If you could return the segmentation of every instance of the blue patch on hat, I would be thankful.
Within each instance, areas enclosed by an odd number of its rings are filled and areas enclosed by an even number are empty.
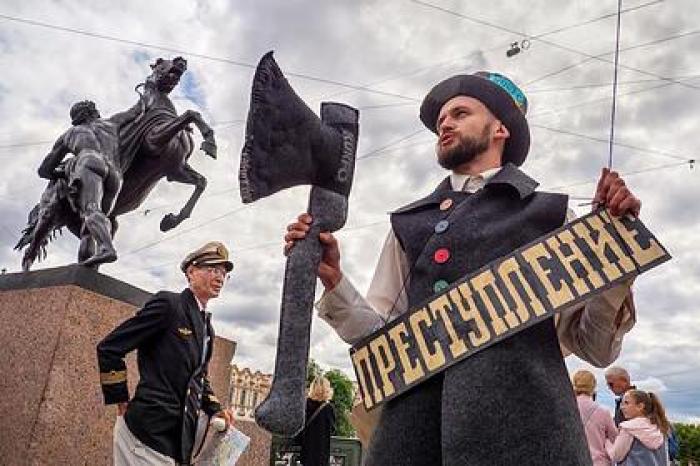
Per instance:
[[[503,75],[496,73],[488,73],[485,78],[496,84],[508,93],[516,104],[516,105],[524,115],[526,114],[528,105],[527,98],[517,85]]]

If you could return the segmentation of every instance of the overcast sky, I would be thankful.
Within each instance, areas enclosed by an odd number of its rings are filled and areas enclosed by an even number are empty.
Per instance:
[[[211,304],[217,333],[238,341],[235,363],[268,372],[273,370],[284,262],[281,239],[285,225],[307,206],[308,188],[295,188],[243,207],[238,192],[238,167],[253,68],[261,56],[271,49],[284,72],[296,74],[289,81],[316,112],[324,98],[361,108],[358,160],[347,226],[340,234],[344,270],[360,290],[366,290],[389,224],[387,212],[430,192],[446,173],[435,164],[434,139],[417,118],[420,101],[431,86],[450,75],[486,69],[501,72],[520,84],[530,100],[529,118],[533,144],[523,169],[547,188],[590,199],[601,167],[607,163],[617,2],[584,0],[515,2],[369,0],[123,1],[0,1],[0,61],[4,77],[0,82],[0,217],[0,266],[11,272],[19,271],[21,255],[11,249],[46,184],[35,173],[54,140],[70,126],[69,107],[78,100],[93,99],[104,117],[126,109],[138,100],[133,88],[150,73],[149,64],[159,57],[185,56],[189,70],[172,96],[178,111],[198,109],[215,129],[220,153],[217,161],[196,150],[190,164],[209,179],[208,186],[192,217],[175,230],[163,235],[157,227],[163,214],[178,210],[192,192],[191,187],[162,181],[138,210],[122,217],[116,239],[120,260],[100,271],[149,291],[184,288],[185,281],[177,266],[184,254],[208,240],[223,240],[231,249],[236,268],[220,299]],[[700,3],[692,0],[624,1],[622,19],[616,137],[614,164],[643,203],[642,219],[674,255],[674,260],[640,277],[635,285],[638,323],[626,337],[618,363],[628,368],[640,387],[658,390],[673,419],[700,420],[699,316],[696,303],[700,290],[700,247],[696,241],[700,223],[698,172],[687,161],[697,157],[700,98],[700,70],[696,52],[700,45]],[[352,373],[346,346],[323,321],[314,320],[311,355],[326,368],[337,367]],[[77,242],[68,231],[49,245],[49,258],[34,268],[56,267],[76,261]],[[505,53],[511,43],[529,39],[529,48],[508,59]],[[600,371],[596,370],[602,403],[613,406]],[[566,361],[571,370],[589,366],[573,357]],[[570,202],[579,215],[586,212],[579,199]]]

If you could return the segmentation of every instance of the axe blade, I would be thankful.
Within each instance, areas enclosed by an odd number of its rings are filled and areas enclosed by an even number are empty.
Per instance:
[[[354,154],[348,159],[349,150],[343,150],[342,144],[354,144],[344,133],[349,133],[351,138],[357,138],[357,109],[337,103],[323,103],[321,110],[322,118],[318,117],[294,91],[274,59],[272,52],[267,52],[259,62],[253,79],[244,146],[242,150],[239,174],[241,199],[245,203],[249,203],[283,189],[299,185],[311,185],[323,187],[339,193],[347,197],[352,181],[354,166]]]

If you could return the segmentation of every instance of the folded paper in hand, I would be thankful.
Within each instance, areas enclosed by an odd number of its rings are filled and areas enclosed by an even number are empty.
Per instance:
[[[230,427],[226,432],[220,433],[214,433],[204,447],[196,463],[199,466],[232,466],[236,464],[240,456],[246,449],[250,442],[250,438],[234,427]]]

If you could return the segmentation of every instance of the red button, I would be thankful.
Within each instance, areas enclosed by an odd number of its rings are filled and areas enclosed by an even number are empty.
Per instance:
[[[448,261],[450,257],[450,251],[446,248],[441,248],[437,250],[436,250],[434,254],[434,261],[439,264],[442,264]]]

